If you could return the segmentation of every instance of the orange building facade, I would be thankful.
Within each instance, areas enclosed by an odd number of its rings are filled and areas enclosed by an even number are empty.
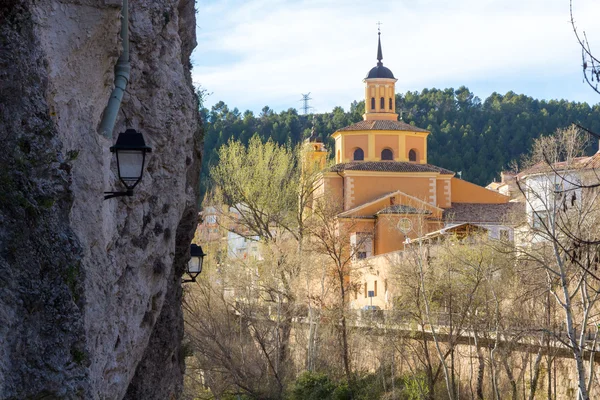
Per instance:
[[[321,172],[314,195],[314,201],[338,202],[342,211],[338,216],[340,229],[350,229],[356,238],[357,258],[361,259],[403,250],[407,238],[414,239],[452,224],[450,210],[458,204],[488,205],[492,210],[508,203],[510,198],[495,191],[455,178],[455,173],[444,168],[428,164],[427,151],[427,138],[430,132],[399,120],[395,108],[395,78],[391,70],[383,66],[381,44],[379,39],[377,65],[371,69],[364,80],[365,88],[365,111],[362,121],[336,131],[332,136],[335,142],[334,156],[335,164]],[[369,287],[377,281],[376,277],[365,281],[363,290],[383,294],[381,281],[379,291]],[[327,156],[320,143],[313,148],[318,151],[310,156],[312,160]],[[365,305],[374,300],[365,298],[362,292],[357,298],[364,298]]]

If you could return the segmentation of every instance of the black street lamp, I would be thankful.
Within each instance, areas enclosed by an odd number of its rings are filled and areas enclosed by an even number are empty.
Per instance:
[[[146,145],[142,134],[133,129],[127,129],[126,131],[119,134],[116,144],[110,148],[110,151],[116,153],[119,179],[127,189],[127,191],[117,192],[105,192],[105,200],[115,197],[124,196],[132,196],[134,187],[141,181],[145,162],[146,154],[151,152],[151,148]]]
[[[190,252],[191,258],[187,265],[186,272],[190,277],[192,279],[183,279],[183,283],[191,282],[195,282],[197,277],[202,271],[204,256],[206,256],[201,247],[195,244],[191,244],[190,248]]]

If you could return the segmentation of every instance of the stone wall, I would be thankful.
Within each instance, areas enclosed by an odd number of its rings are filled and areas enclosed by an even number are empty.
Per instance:
[[[396,377],[406,377],[418,375],[423,378],[424,342],[418,332],[402,331],[374,325],[350,328],[349,342],[351,347],[352,369],[360,374],[372,373],[379,374],[382,383],[385,375],[387,389],[391,388],[391,372],[393,368]],[[538,378],[534,399],[546,399],[567,400],[576,398],[578,389],[576,365],[571,353],[565,348],[558,345],[549,348],[542,344]],[[531,391],[536,359],[540,347],[533,341],[529,344],[501,343],[494,355],[495,377],[498,383],[500,398],[511,399],[513,394],[511,382],[503,362],[505,357],[515,382],[517,399],[528,399]],[[470,399],[477,398],[477,383],[479,367],[479,357],[477,349],[472,340],[465,339],[455,346],[454,362],[457,385],[460,399]],[[341,372],[341,361],[337,355],[339,346],[327,325],[321,325],[320,330],[319,347],[320,353],[316,362],[316,370],[332,375],[336,371]],[[306,369],[308,323],[296,323],[292,332],[291,352],[294,364],[293,372],[297,375]],[[493,340],[479,339],[479,350],[484,364],[482,386],[483,399],[494,399],[490,350],[494,344]],[[595,357],[594,368],[596,372],[591,386],[590,399],[600,398],[600,382],[598,376],[600,365],[600,357]],[[440,370],[436,385],[436,399],[447,398],[443,372]],[[439,360],[432,338],[428,336],[427,346],[434,370],[437,371]],[[446,343],[441,341],[442,352],[447,350]],[[586,368],[589,368],[589,354],[586,354]],[[446,360],[450,366],[450,357]]]
[[[0,4],[0,172],[0,399],[57,398],[72,399],[177,398],[181,389],[183,367],[179,348],[183,326],[180,306],[182,273],[196,222],[196,203],[202,134],[189,69],[189,56],[195,45],[194,0],[130,0],[131,76],[112,141],[97,134],[97,129],[113,85],[113,69],[121,48],[119,40],[121,0],[5,0]],[[122,190],[116,176],[116,162],[108,149],[127,126],[143,133],[152,150],[142,182],[136,187],[134,196],[103,200],[103,191]]]

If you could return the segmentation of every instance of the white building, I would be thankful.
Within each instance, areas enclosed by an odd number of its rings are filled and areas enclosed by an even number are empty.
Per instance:
[[[521,194],[521,200],[525,206],[526,220],[527,224],[521,230],[528,235],[522,240],[534,242],[545,240],[548,230],[556,225],[554,219],[567,214],[569,210],[582,212],[583,202],[594,201],[599,192],[592,186],[600,184],[600,152],[588,157],[580,157],[567,161],[555,163],[551,166],[546,163],[541,162],[520,173],[516,177],[516,184]]]

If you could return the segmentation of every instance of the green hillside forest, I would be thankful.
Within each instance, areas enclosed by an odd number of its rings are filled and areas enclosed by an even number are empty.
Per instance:
[[[428,163],[456,171],[462,171],[462,178],[477,184],[484,185],[499,177],[500,171],[529,151],[532,140],[538,136],[551,134],[558,128],[562,128],[576,122],[595,132],[600,132],[600,105],[591,106],[586,103],[571,102],[564,100],[540,100],[510,91],[504,95],[493,93],[483,101],[463,86],[457,89],[428,89],[396,95],[396,108],[405,122],[429,130],[431,134],[428,139]],[[294,107],[277,114],[267,106],[257,115],[250,111],[241,112],[236,108],[231,109],[221,100],[209,110],[201,105],[201,113],[204,124],[205,141],[203,165],[201,180],[202,192],[207,191],[209,167],[218,163],[217,149],[231,139],[240,140],[245,143],[256,133],[265,141],[270,138],[281,144],[288,142],[295,144],[309,136],[313,119],[313,115],[300,115]],[[332,151],[333,145],[330,135],[338,129],[361,120],[364,109],[364,101],[354,101],[348,111],[336,106],[331,113],[314,114],[317,133]],[[597,150],[597,143],[590,146],[590,152]],[[201,90],[200,100],[206,92]]]

